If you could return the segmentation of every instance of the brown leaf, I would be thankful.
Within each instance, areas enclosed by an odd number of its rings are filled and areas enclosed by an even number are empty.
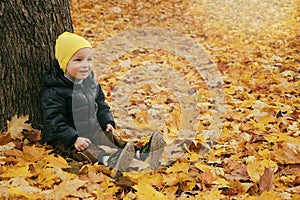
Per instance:
[[[128,176],[123,176],[119,178],[116,182],[116,186],[123,187],[130,187],[134,185],[135,185],[135,181],[134,183]]]
[[[293,183],[297,185],[299,185],[300,183],[300,174],[298,177],[297,175]]]
[[[270,167],[266,168],[265,167],[264,174],[260,177],[259,186],[259,187],[261,191],[268,191],[272,190],[274,186],[273,182],[274,176],[274,172],[272,168]]]
[[[0,145],[4,145],[7,144],[12,141],[11,134],[7,132],[7,133],[0,134]]]
[[[300,110],[299,112],[295,110],[294,110],[292,114],[291,113],[291,118],[292,116],[293,120],[295,120],[299,119],[300,114]]]
[[[208,185],[212,184],[213,180],[214,181],[218,179],[209,171],[207,171],[199,175],[200,178],[204,184],[210,184]]]
[[[257,85],[255,89],[254,90],[254,91],[262,93],[268,92],[269,91],[269,87],[266,85]]]
[[[218,69],[222,72],[227,70],[229,66],[228,63],[224,62],[218,62],[217,65]]]
[[[31,142],[36,142],[41,140],[41,131],[37,130],[31,130],[23,129],[22,134],[23,132],[24,137],[30,141]]]
[[[39,148],[34,146],[24,146],[23,149],[23,154],[25,159],[30,162],[38,161],[44,158],[45,154],[44,156],[45,150],[43,148]]]
[[[225,175],[226,179],[231,180],[249,180],[250,178],[247,171],[247,166],[246,164],[235,161],[232,161],[228,163],[228,172],[231,174],[227,174]]]
[[[298,147],[299,145],[292,143],[281,143],[283,144],[278,143],[274,148],[274,155],[276,159],[279,163],[286,164],[296,164],[300,163],[300,157],[299,155],[300,151]]]
[[[96,173],[96,171],[94,170],[89,170],[88,175],[88,179],[89,177],[90,182],[95,183],[99,183],[104,181],[104,176],[106,176],[101,173]]]

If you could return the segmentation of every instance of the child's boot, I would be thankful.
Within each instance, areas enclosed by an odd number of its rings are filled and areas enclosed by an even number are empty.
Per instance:
[[[165,142],[163,136],[158,132],[154,132],[150,138],[149,142],[148,142],[139,149],[136,152],[136,157],[144,161],[149,157],[150,159],[149,163],[152,170],[156,170],[158,167],[160,163],[159,160],[163,152],[165,146]]]
[[[107,165],[115,169],[112,175],[113,178],[117,178],[120,174],[122,172],[126,171],[130,164],[133,158],[135,153],[135,149],[133,145],[130,143],[126,143],[125,147],[122,149],[120,149],[115,153],[110,156],[107,162]]]

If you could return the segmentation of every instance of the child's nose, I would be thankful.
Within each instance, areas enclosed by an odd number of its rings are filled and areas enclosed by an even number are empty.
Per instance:
[[[83,61],[82,66],[83,67],[89,67],[90,66],[90,62],[88,61]]]

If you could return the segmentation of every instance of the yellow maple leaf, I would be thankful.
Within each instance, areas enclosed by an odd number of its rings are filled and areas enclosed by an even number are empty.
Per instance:
[[[265,116],[259,117],[258,116],[258,121],[263,124],[265,125],[269,123],[270,122],[274,122],[276,120],[274,116],[266,115]]]
[[[241,103],[240,107],[247,108],[249,108],[253,106],[254,102],[255,101],[251,99],[249,100],[245,100]]]
[[[236,93],[233,87],[229,87],[231,88],[226,88],[225,90],[227,94],[232,95]]]
[[[27,199],[32,200],[37,199],[42,197],[38,194],[38,191],[35,192],[29,191],[28,192],[23,190],[19,188],[11,187],[13,188],[9,188],[6,192],[13,197],[17,196],[26,198]],[[29,188],[33,188],[37,190],[37,188],[31,187]]]
[[[168,199],[165,195],[160,192],[159,192],[152,187],[152,186],[141,181],[139,181],[137,185],[133,186],[133,188],[137,190],[137,195],[138,199],[144,200],[148,199],[157,200],[168,200]]]
[[[31,177],[32,175],[30,171],[29,170],[29,163],[18,163],[18,164],[8,169],[6,173],[5,174],[1,174],[0,176],[3,177]]]
[[[158,187],[162,186],[163,182],[163,178],[161,174],[159,173],[152,173],[146,170],[142,170],[144,171],[138,171],[124,172],[123,175],[126,176],[130,177],[131,180],[138,181],[142,181],[147,184],[152,185],[156,185],[154,186]]]
[[[57,180],[59,178],[56,173],[55,174],[51,168],[45,168],[38,172],[40,173],[37,179],[39,184],[41,184],[41,185],[46,187],[51,188],[52,186]]]
[[[134,180],[137,180],[145,176],[148,176],[146,175],[150,173],[149,172],[145,170],[140,172],[137,171],[123,172],[123,175],[126,176],[127,176]]]
[[[176,199],[176,193],[178,189],[178,186],[174,186],[170,187],[167,187],[163,188],[163,192],[168,198],[169,199]]]
[[[190,162],[195,162],[199,160],[200,156],[200,154],[195,152],[189,151],[186,153],[186,155]]]
[[[119,187],[118,187],[114,185],[112,185],[112,186],[104,188],[102,187],[97,190],[97,199],[112,199],[117,191],[119,190]]]
[[[264,192],[260,195],[258,199],[266,199],[279,200],[283,198],[279,198],[278,193],[279,195],[279,193],[275,191],[266,191]]]
[[[226,197],[222,194],[220,193],[223,191],[219,190],[217,190],[207,193],[203,194],[203,193],[197,196],[196,199],[212,200],[218,200],[223,199]]]
[[[226,180],[222,178],[218,178],[220,179],[213,181],[213,184],[220,185],[218,186],[224,187],[229,186],[229,182]]]
[[[174,186],[178,184],[178,183],[189,182],[193,182],[193,179],[190,174],[182,173],[183,172],[174,174],[163,175],[163,181],[165,184],[166,185],[170,186]]]
[[[69,165],[65,159],[63,157],[59,156],[49,155],[50,156],[46,156],[42,161],[46,162],[48,166],[54,167],[57,168],[68,168],[69,166]]]
[[[188,171],[190,167],[190,163],[182,163],[176,162],[176,163],[171,166],[171,167],[166,170],[167,173],[176,173],[181,172],[188,173]]]
[[[269,159],[265,159],[261,160],[255,159],[253,156],[253,159],[248,162],[247,165],[247,171],[251,179],[256,183],[260,180],[260,178],[264,173],[265,168],[267,168],[272,167],[274,170],[274,172],[277,171],[278,166],[277,165],[275,162]]]
[[[13,117],[12,117],[11,121],[7,121],[8,132],[11,134],[11,138],[14,139],[21,139],[23,138],[23,134],[22,133],[23,129],[29,130],[33,130],[31,126],[32,125],[24,122],[28,121],[28,115],[24,116],[17,117],[16,115]]]
[[[199,141],[203,146],[205,144],[206,140],[206,138],[205,137],[200,135],[196,135],[195,138],[196,141]],[[200,124],[201,124],[201,123],[200,122]],[[202,124],[202,126],[203,126],[203,125]]]
[[[196,163],[195,166],[196,167],[202,171],[203,172],[212,171],[214,168],[204,163]]]
[[[263,131],[267,130],[265,128],[265,124],[260,122],[257,122],[251,119],[252,120],[250,120],[254,127],[259,129]]]
[[[268,134],[264,136],[269,142],[276,143],[281,142],[294,143],[299,145],[300,143],[300,139],[296,137],[293,137],[287,134],[281,133],[272,133]]]

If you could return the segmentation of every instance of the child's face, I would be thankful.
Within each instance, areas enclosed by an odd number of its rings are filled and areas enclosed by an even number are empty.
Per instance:
[[[66,72],[68,75],[79,80],[82,80],[88,77],[90,74],[92,70],[92,62],[93,52],[91,48],[84,48],[79,50],[72,56],[67,65]]]

